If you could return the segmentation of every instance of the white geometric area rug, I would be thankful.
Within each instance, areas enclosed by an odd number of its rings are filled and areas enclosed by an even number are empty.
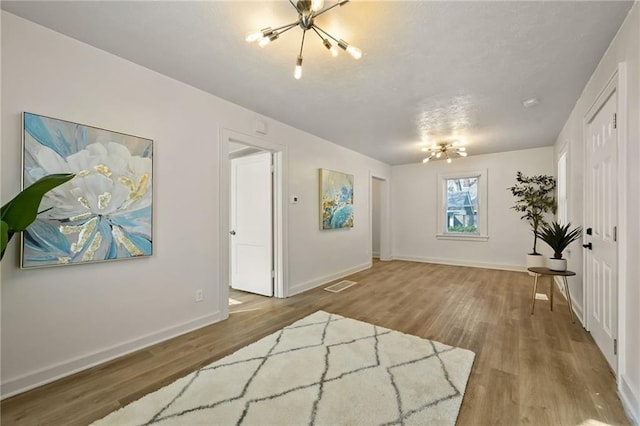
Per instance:
[[[93,426],[114,425],[383,425],[455,425],[475,354],[469,351],[321,311],[299,321],[132,403],[96,422]]]

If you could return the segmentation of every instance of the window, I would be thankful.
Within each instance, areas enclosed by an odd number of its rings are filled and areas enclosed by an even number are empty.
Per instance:
[[[446,179],[447,196],[446,219],[446,233],[459,233],[478,234],[477,222],[478,214],[478,177],[469,177],[465,178]]]
[[[486,208],[487,202],[487,171],[482,171],[439,175],[438,183],[440,187],[440,193],[438,211],[438,231],[437,238],[442,239],[480,240],[486,241],[488,237],[487,232],[487,212]]]

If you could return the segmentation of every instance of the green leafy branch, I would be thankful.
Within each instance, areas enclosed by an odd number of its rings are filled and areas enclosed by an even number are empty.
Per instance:
[[[532,254],[540,254],[536,251],[537,245],[538,232],[541,225],[546,225],[545,214],[549,212],[556,213],[556,203],[554,192],[556,185],[556,181],[554,177],[547,175],[538,175],[527,177],[518,170],[516,178],[516,185],[508,188],[516,199],[513,209],[518,212],[525,213],[520,217],[530,224],[534,236],[533,249]]]
[[[54,174],[43,177],[25,189],[0,209],[0,242],[1,246],[0,259],[4,256],[5,250],[9,242],[16,233],[24,231],[30,224],[34,222],[38,214],[38,209],[42,199],[45,194],[56,187],[65,183],[76,176],[72,173],[62,173],[60,174]]]

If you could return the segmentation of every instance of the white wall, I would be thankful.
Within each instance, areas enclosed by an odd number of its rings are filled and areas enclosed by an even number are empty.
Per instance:
[[[290,204],[288,213],[289,255],[289,295],[301,292],[321,284],[367,267],[371,264],[369,199],[370,171],[379,176],[390,177],[390,167],[384,164],[337,145],[329,145],[321,139],[301,132],[289,127],[279,135],[279,140],[298,142],[289,144],[287,153],[289,157],[288,174],[288,193],[299,197],[299,204]],[[319,201],[319,167],[354,174],[354,229],[320,231]]]
[[[626,193],[622,201],[626,201],[627,229],[624,229],[624,224],[619,224],[619,232],[622,238],[619,250],[627,252],[626,260],[619,273],[623,304],[619,308],[621,316],[619,340],[619,391],[625,407],[636,423],[640,422],[640,326],[640,261],[640,224],[638,217],[640,206],[640,3],[636,2],[582,93],[557,140],[556,147],[557,154],[568,146],[569,156],[569,191],[571,196],[569,208],[570,220],[576,224],[582,224],[584,180],[584,142],[583,123],[586,114],[622,61],[626,63],[628,80],[627,95],[627,121],[619,120],[618,135],[627,139],[627,152],[620,155],[626,165]],[[582,301],[583,291],[581,281],[574,281],[571,291],[573,298]],[[582,270],[582,256],[574,256],[569,267],[574,270]]]
[[[554,174],[553,147],[456,158],[450,165],[443,161],[434,161],[427,164],[415,164],[392,167],[392,193],[393,258],[400,259],[504,269],[525,270],[526,254],[532,250],[533,238],[528,224],[520,219],[520,215],[510,208],[515,200],[507,188],[515,183],[516,171],[522,171],[525,175],[542,174]],[[438,173],[474,172],[483,169],[488,170],[488,242],[437,240],[437,209]],[[538,243],[538,250],[544,252],[544,243]]]
[[[218,156],[222,128],[257,136],[253,130],[256,113],[2,11],[2,96],[1,187],[3,203],[20,189],[21,159],[21,112],[27,111],[154,139],[154,257],[116,262],[25,270],[18,269],[18,242],[13,240],[2,262],[2,395],[11,394],[127,352],[220,319],[219,255]],[[387,165],[262,116],[268,123],[269,134],[262,138],[288,146],[288,194],[300,196],[300,204],[288,205],[289,290],[292,294],[355,270],[366,268],[370,264],[369,173],[389,178],[390,170]],[[319,230],[318,169],[322,167],[355,174],[355,228],[347,231],[323,232]],[[205,301],[194,303],[195,289],[204,289]]]

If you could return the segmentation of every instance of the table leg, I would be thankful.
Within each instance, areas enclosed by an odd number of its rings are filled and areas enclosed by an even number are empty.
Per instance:
[[[550,311],[553,311],[554,291],[554,286],[555,282],[554,277],[552,274],[550,277],[550,285],[549,289],[550,295]]]
[[[537,283],[539,275],[540,274],[535,274],[534,282],[532,292],[531,314],[532,316],[534,313],[535,303],[535,299],[537,287]]]
[[[564,285],[568,303],[570,314],[570,318],[571,316],[572,323],[575,323],[575,319],[573,313],[572,303],[568,284],[566,276],[563,276]]]

